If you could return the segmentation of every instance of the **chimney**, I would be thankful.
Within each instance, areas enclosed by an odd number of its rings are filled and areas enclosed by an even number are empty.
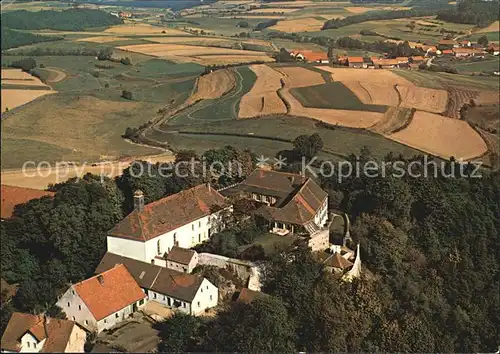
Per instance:
[[[142,191],[138,190],[136,191],[135,192],[133,197],[134,203],[134,210],[136,210],[140,212],[144,210],[144,196]]]
[[[104,283],[104,279],[102,275],[98,275],[97,278],[100,284],[103,285]]]

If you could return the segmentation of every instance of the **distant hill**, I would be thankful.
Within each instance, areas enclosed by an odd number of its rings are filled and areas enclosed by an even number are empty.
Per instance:
[[[42,42],[46,42],[51,41],[62,40],[63,38],[58,37],[42,36],[24,32],[21,32],[7,28],[6,29],[2,24],[1,29],[1,49],[5,50],[22,46]]]
[[[97,27],[104,27],[123,23],[122,20],[104,11],[91,9],[69,9],[64,11],[43,10],[36,12],[22,10],[9,12],[2,14],[2,26],[13,29],[30,30],[48,29],[72,31],[80,31],[86,28]]]

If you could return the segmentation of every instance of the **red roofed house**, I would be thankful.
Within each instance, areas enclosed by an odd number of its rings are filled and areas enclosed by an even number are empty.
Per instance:
[[[463,57],[483,57],[484,59],[485,54],[484,50],[472,48],[455,48],[454,47],[453,52],[456,58]]]
[[[53,197],[55,193],[47,191],[21,187],[17,187],[5,185],[1,185],[1,219],[4,219],[12,217],[15,206],[17,205],[26,203],[31,200],[41,198],[45,196]]]
[[[303,54],[306,61],[311,62],[319,63],[323,64],[327,64],[329,63],[329,59],[327,53],[323,52],[307,52]]]
[[[146,300],[146,295],[124,265],[121,264],[113,268],[93,277],[71,286],[58,301],[57,304],[66,314],[68,318],[76,322],[88,330],[98,333],[115,325],[123,321],[145,304]]]
[[[497,56],[500,54],[500,46],[497,44],[490,44],[487,49],[489,53],[494,55]]]
[[[349,67],[360,68],[362,68],[364,63],[363,57],[353,57],[349,56],[347,60]]]
[[[69,352],[84,352],[84,347],[86,340],[86,332],[73,321],[51,318],[45,316],[14,312],[8,322],[1,340],[1,352],[42,352],[46,353]]]
[[[453,50],[449,49],[451,50],[444,50],[442,51],[442,55],[452,55],[454,54]]]
[[[118,223],[108,234],[107,241],[107,251],[115,254],[149,263],[156,261],[163,264],[165,260],[164,256],[175,246],[188,249],[209,239],[214,233],[219,231],[220,226],[218,221],[223,210],[232,210],[226,199],[208,184],[203,184],[148,204],[144,206],[144,197],[141,191],[136,192],[134,199],[135,210]]]

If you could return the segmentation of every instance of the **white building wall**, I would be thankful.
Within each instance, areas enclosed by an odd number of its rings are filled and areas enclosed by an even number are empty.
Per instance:
[[[317,225],[321,227],[325,225],[327,221],[328,217],[328,198],[326,198],[321,207],[318,211],[315,216],[314,221]]]
[[[193,269],[197,266],[198,262],[198,255],[199,254],[195,253],[188,265],[172,261],[167,261],[166,266],[167,268],[183,272],[190,273],[191,273]],[[156,265],[156,260],[155,263]]]
[[[151,258],[147,260],[145,248],[146,250],[145,242],[135,240],[116,237],[111,236],[107,236],[107,251],[118,255],[130,258],[137,260],[146,262],[150,262]]]
[[[205,278],[199,288],[192,302],[192,314],[197,315],[203,313],[206,309],[211,308],[217,306],[218,300],[218,288]]]
[[[66,313],[67,319],[75,321],[83,327],[91,331],[98,331],[97,322],[92,314],[84,302],[76,292],[72,285],[63,295],[57,302],[57,305]]]
[[[71,333],[66,347],[64,351],[66,352],[73,353],[83,353],[84,351],[84,347],[86,340],[86,333],[82,328],[75,324]]]
[[[177,299],[167,295],[156,292],[152,290],[148,290],[148,296],[149,300],[153,300],[162,304],[168,307],[187,314],[191,314],[191,303]]]
[[[97,324],[98,331],[99,333],[105,329],[108,329],[120,323],[129,318],[129,317],[134,311],[134,304],[131,304],[120,310],[98,321]],[[140,300],[135,303],[137,309],[143,307],[146,303],[146,299],[142,299],[142,305]]]
[[[46,339],[44,339],[40,342],[31,334],[30,333],[26,333],[21,339],[21,348],[20,352],[32,353],[41,351],[45,343]]]

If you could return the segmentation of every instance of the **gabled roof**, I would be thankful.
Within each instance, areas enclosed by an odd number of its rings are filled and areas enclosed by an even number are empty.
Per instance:
[[[119,265],[113,268],[93,277],[73,285],[72,287],[86,305],[96,320],[98,321],[146,297],[146,296],[124,265]]]
[[[340,255],[339,253],[335,253],[335,254],[331,256],[325,261],[325,265],[330,267],[342,269],[346,269],[352,266],[354,264],[348,260]]]
[[[14,312],[9,321],[1,340],[1,349],[11,351],[20,351],[20,339],[28,332],[32,334],[39,342],[46,339],[41,352],[63,352],[68,344],[69,338],[76,322],[52,318],[46,320],[43,316]]]
[[[445,45],[452,45],[456,43],[453,39],[443,39],[439,41],[438,44]]]
[[[241,302],[248,304],[249,304],[253,301],[260,298],[268,297],[268,294],[263,293],[259,291],[257,291],[251,290],[247,288],[243,288],[238,295],[236,301]]]
[[[46,191],[28,188],[11,186],[5,185],[1,185],[1,218],[3,219],[11,217],[13,213],[15,206],[21,204],[26,203],[31,200],[47,196],[53,197],[56,194],[53,192]]]
[[[422,61],[426,59],[422,56],[413,56],[410,58],[414,61]]]
[[[170,261],[182,264],[187,265],[191,262],[192,258],[195,256],[196,252],[190,249],[187,249],[176,246],[173,246],[166,256],[167,261]]]
[[[135,210],[117,224],[114,228],[109,231],[109,235],[112,236],[132,239],[144,242],[166,233],[201,218],[213,214],[213,206],[222,207],[226,204],[225,198],[214,189],[208,185],[203,184],[145,205],[143,211]]]
[[[141,287],[152,290],[165,295],[184,301],[191,302],[196,294],[204,278],[198,275],[184,273],[170,269],[124,257],[107,252],[96,269],[96,273],[99,271],[105,271],[117,266],[117,264],[123,264]],[[142,278],[139,277],[143,274]]]
[[[328,60],[328,56],[327,53],[323,52],[312,52],[310,53],[304,53],[304,57],[309,61],[313,61]]]
[[[363,57],[355,57],[349,56],[348,58],[348,62],[351,63],[362,63],[364,62]]]
[[[443,50],[442,53],[445,54],[453,54],[453,50],[449,49],[451,50]]]

